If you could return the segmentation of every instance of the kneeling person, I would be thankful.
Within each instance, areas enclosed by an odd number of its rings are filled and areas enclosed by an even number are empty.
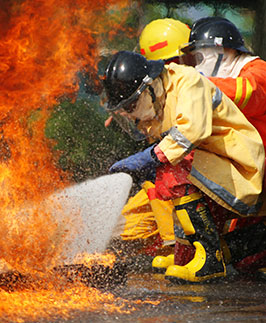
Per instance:
[[[149,61],[139,54],[123,51],[114,55],[106,69],[104,84],[108,100],[107,110],[122,124],[123,128],[142,136],[146,136],[153,145],[143,151],[133,155],[116,163],[110,168],[110,172],[123,172],[140,175],[150,172],[152,168],[156,168],[155,194],[157,198],[164,200],[172,200],[175,207],[176,220],[181,224],[187,240],[195,247],[195,257],[185,266],[174,265],[167,268],[166,277],[196,282],[207,281],[213,278],[227,276],[223,258],[218,231],[211,211],[215,209],[209,205],[216,205],[223,208],[229,217],[253,216],[259,213],[265,155],[262,141],[257,131],[247,120],[232,101],[225,96],[217,87],[193,68],[172,63],[166,67],[163,61]],[[185,158],[193,150],[193,158]]]

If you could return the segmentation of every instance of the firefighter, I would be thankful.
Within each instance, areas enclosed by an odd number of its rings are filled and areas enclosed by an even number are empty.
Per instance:
[[[195,68],[207,77],[227,95],[236,104],[253,126],[255,126],[260,134],[264,144],[264,149],[266,146],[266,131],[265,127],[266,119],[266,81],[265,77],[266,71],[266,62],[259,57],[254,55],[250,50],[246,48],[244,41],[239,31],[235,25],[227,19],[220,17],[206,17],[198,20],[193,24],[189,38],[189,43],[181,47],[182,51],[188,54],[189,57],[194,56]],[[264,257],[264,265],[266,265],[266,252],[251,258],[237,265],[240,270],[254,267],[257,259],[258,264]],[[250,225],[255,222],[263,221],[262,218],[232,220],[230,230]],[[263,181],[266,183],[266,176]]]
[[[266,62],[253,54],[246,47],[243,39],[239,31],[235,25],[227,19],[220,17],[209,17],[202,18],[195,22],[192,27],[189,38],[189,43],[182,47],[182,51],[195,57],[196,64],[195,68],[200,72],[207,77],[227,95],[239,108],[247,118],[256,128],[259,132],[262,138],[265,148],[266,146],[266,130],[265,126],[266,120],[266,81],[265,77],[266,71]]]
[[[128,250],[131,249],[129,245],[134,240],[134,246],[139,245],[140,252],[153,257],[159,253],[160,255],[153,260],[153,267],[159,270],[164,268],[169,265],[174,263],[174,255],[175,237],[173,227],[172,211],[174,207],[171,200],[167,201],[163,201],[156,198],[154,192],[154,185],[153,181],[146,181],[141,184],[142,188],[135,196],[131,197],[122,211],[121,225],[123,229],[119,233],[125,245],[122,249]],[[182,55],[180,49],[182,44],[187,43],[189,39],[190,30],[189,26],[178,20],[168,18],[155,20],[146,25],[141,34],[139,40],[141,54],[150,60],[163,59],[166,64],[172,61],[179,62],[179,56]],[[190,256],[186,245],[183,252],[182,261],[187,261]],[[194,254],[193,248],[190,254]],[[162,254],[166,254],[165,258]]]
[[[196,282],[202,282],[227,276],[219,234],[212,215],[216,207],[223,208],[228,217],[252,216],[257,214],[261,206],[260,196],[262,188],[265,155],[262,140],[255,128],[251,125],[231,100],[226,97],[216,86],[192,67],[171,63],[165,66],[162,60],[147,60],[139,54],[122,50],[113,56],[105,71],[104,86],[108,102],[106,108],[123,128],[146,137],[152,145],[143,151],[115,163],[110,169],[110,173],[123,172],[143,177],[155,167],[156,171],[155,189],[156,197],[162,200],[172,200],[175,210],[174,220],[181,224],[184,232],[184,237],[195,249],[194,258],[184,266],[174,265],[168,266],[165,277],[169,279]],[[234,255],[233,244],[224,237],[229,252]],[[193,150],[193,158],[185,158]],[[248,248],[249,253],[255,251]],[[251,238],[251,244],[255,242]]]

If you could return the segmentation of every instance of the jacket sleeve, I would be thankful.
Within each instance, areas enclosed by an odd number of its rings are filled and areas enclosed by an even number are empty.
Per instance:
[[[209,79],[237,105],[247,118],[252,117],[257,117],[265,114],[266,110],[266,62],[260,59],[255,60],[246,64],[242,69],[238,77],[236,78],[224,78],[210,77]]]
[[[168,130],[166,135],[159,144],[159,147],[167,158],[170,163],[175,165],[183,159],[189,152],[200,144],[202,140],[210,136],[212,132],[212,92],[215,88],[205,77],[201,75],[193,68],[180,68],[175,72],[174,67],[173,70],[169,69],[170,89],[167,93],[167,98],[164,116],[167,118],[167,116],[173,120],[172,125]]]

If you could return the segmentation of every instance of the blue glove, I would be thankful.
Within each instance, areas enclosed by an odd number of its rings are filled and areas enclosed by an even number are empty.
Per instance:
[[[155,145],[153,145],[144,150],[119,161],[112,165],[108,172],[113,173],[123,172],[127,173],[138,179],[138,181],[142,182],[146,180],[154,181],[156,174],[156,167],[157,167],[163,164],[159,160],[154,152]]]

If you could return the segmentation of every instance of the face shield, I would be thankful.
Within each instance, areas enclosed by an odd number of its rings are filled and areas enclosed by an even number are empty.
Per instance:
[[[107,105],[106,110],[110,113],[113,119],[119,124],[122,129],[126,132],[136,141],[141,141],[149,137],[148,133],[144,127],[141,127],[142,124],[147,124],[148,123],[157,117],[159,110],[161,110],[165,101],[161,99],[164,97],[164,91],[162,81],[160,77],[159,77],[154,80],[147,82],[145,87],[142,83],[140,86],[128,99],[122,101],[117,105],[115,110],[109,110]]]
[[[224,55],[223,47],[214,47],[210,48],[203,48],[196,50],[195,50],[191,53],[194,55],[196,63],[195,67],[197,71],[207,77],[214,77],[218,75]]]
[[[202,74],[207,77],[213,77],[218,75],[224,56],[224,48],[222,44],[223,39],[216,37],[214,41],[194,41],[183,46],[182,50],[185,54],[183,60],[185,65],[185,59],[190,59],[193,63],[196,70]]]

